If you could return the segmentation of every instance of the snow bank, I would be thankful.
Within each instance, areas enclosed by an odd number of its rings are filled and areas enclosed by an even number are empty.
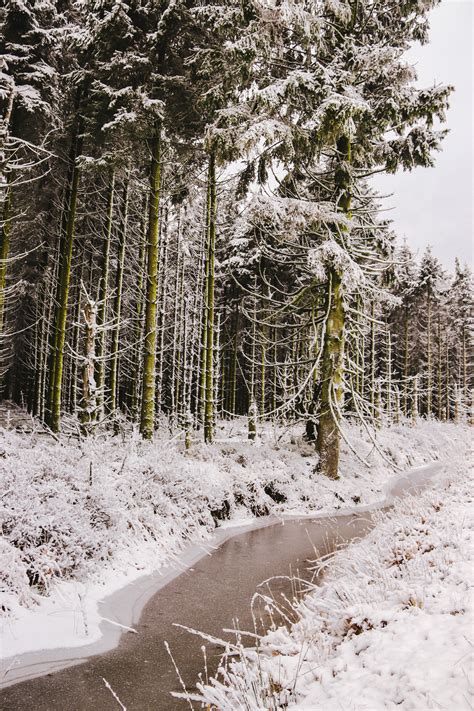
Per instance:
[[[206,541],[217,525],[235,525],[269,514],[305,514],[367,504],[382,499],[383,488],[398,466],[403,469],[437,459],[449,459],[467,437],[462,427],[437,423],[420,423],[417,428],[401,426],[377,432],[379,452],[364,432],[351,427],[350,436],[358,452],[369,461],[369,469],[345,446],[342,453],[342,478],[334,483],[314,473],[315,457],[313,448],[292,432],[268,429],[255,445],[246,441],[244,421],[220,428],[221,439],[211,446],[195,444],[190,453],[185,453],[182,441],[157,438],[154,443],[144,443],[136,436],[57,442],[38,434],[24,435],[0,429],[0,520],[3,536],[0,540],[0,656],[7,657],[27,650],[89,644],[100,636],[97,601],[140,576],[157,570],[175,558],[187,541]]]
[[[258,652],[241,649],[242,661],[223,666],[219,680],[201,687],[202,700],[221,711],[275,709],[321,709],[325,711],[389,709],[401,708],[407,711],[422,711],[426,709],[472,709],[473,615],[472,585],[474,526],[471,515],[472,485],[468,471],[467,446],[460,444],[459,449],[451,454],[449,481],[416,497],[398,500],[389,514],[377,513],[377,526],[367,537],[335,555],[326,572],[324,585],[313,589],[300,603],[294,603],[299,621],[289,628],[276,628],[260,641]],[[422,428],[412,435],[420,447],[423,436]]]

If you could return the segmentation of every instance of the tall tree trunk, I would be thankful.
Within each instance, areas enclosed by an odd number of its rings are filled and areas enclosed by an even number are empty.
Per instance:
[[[437,355],[438,359],[437,368],[437,405],[438,419],[441,420],[443,419],[443,404],[442,381],[442,349],[441,326],[441,316],[438,311],[437,328],[438,353]]]
[[[389,328],[389,324],[387,324],[387,359],[386,382],[386,406],[387,420],[389,424],[391,423],[393,418],[392,395],[392,347],[391,334]]]
[[[418,417],[419,411],[419,378],[418,374],[413,377],[412,396],[412,424],[415,425]]]
[[[338,478],[339,456],[339,410],[343,402],[343,380],[345,312],[342,289],[342,273],[333,265],[329,270],[327,301],[327,313],[323,346],[322,363],[321,407],[316,446],[319,457],[318,470],[333,479]],[[350,218],[351,207],[350,178],[349,166],[351,159],[351,148],[349,136],[343,136],[337,141],[338,163],[335,174],[335,186],[338,196],[337,206],[339,211]]]
[[[211,152],[209,160],[209,173],[208,177],[209,191],[208,223],[209,227],[207,262],[208,266],[207,271],[208,276],[207,283],[205,326],[206,331],[205,358],[206,375],[205,382],[204,439],[206,443],[212,443],[214,434],[214,311],[215,265],[216,219],[217,205],[215,153]]]
[[[129,181],[128,176],[123,190],[122,209],[122,216],[117,255],[117,268],[115,278],[115,292],[113,308],[113,313],[114,323],[112,335],[110,377],[109,385],[110,395],[109,408],[112,413],[117,409],[118,375],[121,318],[123,282],[125,253],[128,223]]]
[[[464,322],[462,325],[462,339],[461,343],[462,349],[462,385],[461,390],[462,394],[461,398],[465,415],[467,422],[470,420],[469,414],[469,405],[470,407],[469,398],[468,370],[467,361],[467,330]]]
[[[4,336],[5,312],[5,296],[7,272],[7,266],[10,247],[10,238],[12,202],[11,173],[8,173],[7,179],[8,181],[5,190],[5,196],[3,204],[1,229],[0,230],[0,337]]]
[[[409,384],[408,380],[409,366],[409,319],[408,306],[405,306],[404,321],[404,346],[403,369],[404,384],[403,403],[403,410],[405,417],[408,417],[408,394]]]
[[[194,410],[195,422],[197,429],[204,421],[205,376],[205,367],[203,364],[205,360],[205,303],[207,287],[206,260],[207,246],[207,238],[205,233],[203,233],[200,247],[196,283],[196,289],[194,301],[194,333],[198,334],[193,355],[193,362],[195,361],[195,370],[197,374],[194,386],[194,397],[195,405]]]
[[[73,331],[72,344],[72,348],[73,352],[71,362],[70,392],[69,405],[71,414],[75,414],[77,409],[77,385],[78,361],[77,354],[79,353],[80,341],[80,322],[82,307],[82,283],[84,264],[84,253],[79,256],[81,258],[77,280],[76,291],[76,299]]]
[[[333,267],[330,272],[330,284],[328,296],[329,304],[323,348],[322,371],[321,405],[316,447],[320,457],[318,469],[323,473],[331,478],[338,479],[339,451],[338,407],[342,404],[343,395],[342,389],[344,342],[344,326],[345,316],[341,285],[341,274]]]
[[[265,330],[263,329],[262,337],[261,356],[261,371],[260,378],[261,376],[260,405],[260,413],[262,417],[262,421],[265,416],[266,392],[266,359]]]
[[[110,254],[112,234],[115,191],[115,171],[112,171],[108,189],[105,228],[103,243],[101,274],[98,295],[98,310],[97,314],[98,336],[98,344],[96,368],[97,394],[97,412],[100,419],[103,415],[105,398],[105,377],[106,367],[105,360],[106,354],[107,332],[106,328],[108,297]]]
[[[158,358],[156,386],[157,390],[156,395],[157,408],[162,412],[164,408],[164,382],[163,378],[164,374],[166,321],[168,294],[168,257],[170,249],[168,237],[168,209],[166,208],[163,212],[162,234],[160,238],[161,248],[161,260],[162,266],[161,275],[160,294],[159,327]]]
[[[155,392],[156,384],[155,375],[156,353],[156,336],[158,277],[159,215],[160,182],[161,176],[161,127],[158,125],[152,139],[151,148],[152,157],[150,172],[149,203],[149,216],[147,234],[147,273],[145,319],[145,328],[143,366],[143,377],[140,428],[140,432],[145,439],[152,439],[154,430],[155,406]]]
[[[95,378],[96,352],[95,344],[97,329],[97,314],[98,312],[97,303],[87,296],[83,308],[83,314],[85,325],[85,342],[83,372],[83,384],[81,406],[81,430],[84,435],[89,434],[90,424],[96,419],[97,401],[97,391]]]
[[[375,302],[372,302],[371,309],[370,351],[371,355],[370,366],[370,394],[371,410],[373,418],[377,418],[377,410],[375,402],[376,400],[376,333],[375,322]]]
[[[179,304],[180,308],[178,316],[178,355],[176,365],[176,389],[175,393],[176,413],[178,421],[185,411],[185,406],[183,393],[184,387],[184,370],[183,366],[185,359],[185,261],[183,252],[180,275],[180,287]]]
[[[148,202],[148,195],[146,195],[144,201],[140,236],[138,262],[137,297],[135,304],[135,319],[133,333],[134,340],[133,345],[133,363],[131,377],[130,405],[132,421],[136,424],[139,420],[140,400],[142,375],[142,347],[141,343],[143,327],[143,311],[144,303],[143,286],[145,273],[146,259],[147,222]]]
[[[236,415],[237,395],[237,381],[238,359],[238,354],[240,334],[240,313],[238,304],[237,303],[235,315],[235,330],[233,342],[232,353],[231,373],[230,394],[230,411],[234,416]]]
[[[180,344],[181,322],[180,318],[181,306],[181,284],[180,280],[181,272],[181,252],[178,240],[177,250],[174,289],[173,322],[171,371],[170,396],[170,418],[171,428],[174,428],[174,422],[178,404],[179,384],[180,352]]]
[[[200,362],[199,379],[198,420],[200,424],[204,425],[205,420],[206,400],[207,355],[208,317],[209,309],[208,305],[209,285],[209,271],[210,267],[209,254],[210,249],[209,245],[210,233],[210,208],[211,204],[210,195],[210,175],[208,172],[207,191],[205,218],[205,233],[203,239],[203,261],[202,265],[203,279],[203,290],[202,305]]]
[[[445,405],[446,419],[448,422],[451,418],[451,408],[450,385],[450,380],[451,376],[450,371],[449,350],[449,346],[448,333],[446,336],[446,347],[445,374],[446,380],[445,401]]]
[[[276,419],[277,400],[278,390],[278,337],[277,328],[272,328],[273,350],[272,384],[272,405],[271,409],[273,414],[273,419]],[[314,384],[316,384],[316,380]]]
[[[72,257],[75,234],[75,227],[80,171],[77,165],[77,159],[80,155],[82,150],[82,140],[81,125],[79,124],[73,142],[70,158],[71,179],[66,192],[66,203],[64,218],[64,232],[60,244],[60,261],[59,265],[57,301],[53,332],[53,350],[49,409],[49,424],[53,432],[58,432],[60,428],[64,354],[69,291],[70,286]]]
[[[44,359],[45,341],[48,325],[47,310],[49,301],[51,301],[48,287],[50,272],[47,269],[45,282],[42,286],[41,294],[38,299],[41,305],[40,327],[39,348],[35,378],[35,392],[33,410],[33,414],[37,417],[41,417],[42,403],[42,385],[45,374]]]
[[[3,114],[0,118],[0,208],[1,214],[0,237],[0,352],[4,353],[5,345],[5,298],[7,267],[7,262],[10,246],[11,211],[12,205],[12,172],[8,168],[8,162],[5,149],[8,136],[14,101],[15,91],[14,80],[4,73],[6,83],[4,97],[4,104],[5,108]],[[0,366],[0,383],[3,383],[3,362]]]
[[[256,398],[255,394],[256,388],[256,342],[257,334],[256,336],[257,320],[257,302],[256,298],[257,284],[255,278],[253,288],[254,293],[253,300],[252,331],[251,344],[251,356],[250,391],[249,396],[250,400],[249,405],[256,405]],[[295,360],[293,356],[293,364]],[[293,370],[296,370],[295,366]],[[294,346],[293,351],[294,353]]]
[[[426,398],[427,405],[427,410],[426,414],[429,419],[432,414],[432,353],[431,332],[432,310],[432,302],[430,293],[428,293],[427,298],[427,400]]]

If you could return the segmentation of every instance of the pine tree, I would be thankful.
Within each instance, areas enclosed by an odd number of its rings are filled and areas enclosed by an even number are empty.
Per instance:
[[[430,417],[433,413],[434,354],[433,349],[434,324],[440,299],[440,294],[443,286],[444,276],[440,263],[434,256],[430,247],[428,247],[422,257],[418,274],[418,281],[415,294],[420,307],[418,311],[419,328],[424,332],[425,338],[420,340],[423,345],[423,352],[420,356],[419,360],[421,375],[423,375],[423,404],[422,413]]]

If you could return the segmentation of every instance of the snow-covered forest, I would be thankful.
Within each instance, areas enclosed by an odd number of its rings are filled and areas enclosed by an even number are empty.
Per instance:
[[[110,577],[154,571],[178,553],[186,541],[202,540],[228,519],[304,513],[377,502],[388,478],[413,466],[452,456],[465,475],[469,426],[473,424],[474,366],[472,350],[474,299],[471,269],[456,259],[454,273],[447,272],[431,246],[419,255],[395,232],[385,200],[373,183],[377,175],[434,166],[447,132],[446,115],[453,86],[438,84],[421,88],[405,53],[415,43],[429,42],[429,0],[89,0],[5,0],[0,11],[0,402],[1,465],[0,618],[19,620],[20,642],[0,651],[6,657],[29,650],[77,644],[51,630],[50,642],[23,644],[28,625],[40,639],[55,601],[55,585],[110,585]],[[288,708],[293,698],[270,694],[272,705],[204,684],[199,700],[213,709]],[[79,594],[86,638],[98,628],[95,590],[89,603]],[[225,684],[254,684],[235,670]]]

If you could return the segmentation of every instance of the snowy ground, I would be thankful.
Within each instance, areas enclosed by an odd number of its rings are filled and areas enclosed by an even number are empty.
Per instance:
[[[368,711],[383,709],[466,711],[474,707],[473,628],[473,559],[474,523],[472,517],[472,484],[465,448],[461,447],[451,457],[450,474],[443,484],[427,490],[415,498],[400,499],[388,514],[377,513],[377,525],[366,538],[337,553],[327,567],[324,584],[311,590],[302,602],[292,605],[298,621],[288,628],[277,627],[261,640],[258,652],[241,652],[241,661],[223,667],[219,680],[201,688],[207,707],[221,711],[275,709],[310,709]],[[288,616],[288,604],[275,600],[275,607],[283,605]]]
[[[181,440],[158,439],[151,445],[134,437],[58,442],[40,435],[23,435],[0,429],[0,521],[4,538],[0,539],[0,655],[5,658],[30,650],[88,645],[101,635],[98,601],[124,585],[173,561],[188,542],[207,541],[217,526],[234,526],[268,514],[305,514],[366,505],[383,499],[384,485],[393,474],[433,460],[452,461],[465,449],[469,436],[465,427],[438,423],[420,423],[417,427],[399,426],[377,432],[378,451],[364,431],[354,427],[348,428],[352,444],[370,466],[366,467],[345,444],[343,449],[340,481],[333,482],[314,474],[315,451],[293,432],[267,430],[262,440],[252,445],[245,438],[245,424],[242,420],[220,430],[220,440],[210,447],[195,443],[190,453],[185,453]]]

